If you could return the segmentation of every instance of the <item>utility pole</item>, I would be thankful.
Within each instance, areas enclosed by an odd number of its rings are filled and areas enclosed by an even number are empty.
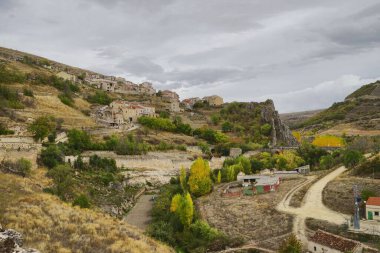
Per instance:
[[[359,195],[357,184],[353,186],[354,200],[354,204],[355,202],[354,209],[354,229],[360,230],[360,218],[359,205],[361,201],[361,197]]]

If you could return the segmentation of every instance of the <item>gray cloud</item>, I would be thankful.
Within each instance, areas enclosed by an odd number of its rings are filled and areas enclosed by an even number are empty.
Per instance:
[[[182,97],[221,94],[227,101],[238,100],[247,101],[272,97],[277,98],[280,111],[311,109],[318,108],[318,102],[307,102],[319,98],[326,105],[342,98],[342,94],[334,92],[341,82],[333,81],[320,93],[314,88],[327,80],[350,80],[357,83],[341,91],[345,92],[367,80],[378,76],[378,60],[380,56],[380,5],[377,0],[334,0],[307,1],[301,0],[211,0],[207,1],[197,0],[45,0],[0,0],[0,45],[33,53],[76,66],[114,75],[119,75],[136,82],[147,80],[152,82],[160,89],[175,89]],[[324,91],[330,96],[323,96]]]

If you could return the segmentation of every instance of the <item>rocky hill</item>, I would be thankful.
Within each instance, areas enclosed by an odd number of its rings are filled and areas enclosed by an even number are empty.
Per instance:
[[[327,109],[320,112],[308,119],[300,123],[293,128],[297,129],[308,130],[337,134],[360,135],[376,135],[380,134],[380,81],[365,85],[346,97],[344,101],[335,103]]]

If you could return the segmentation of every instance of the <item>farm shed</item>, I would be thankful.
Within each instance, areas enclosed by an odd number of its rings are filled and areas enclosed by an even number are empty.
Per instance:
[[[280,183],[280,179],[278,176],[262,175],[244,175],[244,173],[239,173],[237,180],[242,183],[242,185],[244,188],[244,195],[249,195],[265,193],[275,191],[278,189]]]
[[[366,203],[366,215],[367,220],[375,220],[380,221],[380,197],[369,197]]]
[[[333,234],[320,230],[318,230],[310,239],[308,243],[308,252],[323,253],[327,252],[340,253],[350,252],[355,253],[362,253],[362,246],[360,242],[355,241]]]

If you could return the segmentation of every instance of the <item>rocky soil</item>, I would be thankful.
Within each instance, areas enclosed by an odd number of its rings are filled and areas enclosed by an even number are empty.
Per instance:
[[[23,244],[23,236],[18,232],[12,229],[3,229],[1,225],[0,223],[0,253],[38,253],[40,252],[34,249],[28,249],[22,248]]]
[[[282,182],[278,191],[271,193],[254,196],[230,197],[223,197],[220,195],[221,191],[220,187],[208,196],[200,198],[198,204],[202,217],[206,219],[210,224],[228,235],[235,236],[242,236],[247,242],[257,242],[259,246],[272,249],[277,249],[280,243],[287,234],[292,232],[293,222],[292,216],[275,210],[276,205],[280,202],[287,192],[304,179],[290,179]]]

